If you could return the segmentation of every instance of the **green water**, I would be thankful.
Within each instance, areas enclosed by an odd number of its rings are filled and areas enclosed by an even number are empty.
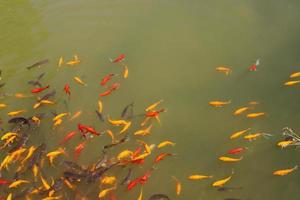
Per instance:
[[[292,148],[281,150],[275,144],[282,139],[281,129],[287,125],[299,133],[299,87],[285,88],[283,84],[291,73],[299,70],[300,2],[296,0],[276,1],[198,0],[174,1],[164,0],[111,0],[35,1],[23,0],[5,1],[0,2],[0,67],[3,71],[3,80],[7,84],[0,92],[14,93],[18,92],[27,93],[31,88],[26,82],[42,72],[47,72],[43,81],[58,91],[57,99],[63,101],[62,89],[65,83],[72,82],[72,98],[68,105],[69,110],[61,103],[53,109],[58,112],[83,110],[84,114],[79,120],[99,128],[101,126],[94,114],[100,89],[98,83],[104,75],[119,68],[109,63],[108,58],[125,53],[129,71],[129,78],[123,82],[119,90],[104,100],[104,111],[117,118],[126,104],[135,102],[135,112],[140,112],[148,105],[160,99],[164,99],[163,105],[168,111],[161,116],[162,126],[155,125],[152,134],[144,139],[150,143],[156,143],[168,139],[176,142],[175,148],[167,147],[165,151],[177,153],[176,157],[167,159],[160,164],[144,187],[144,199],[155,193],[165,193],[172,199],[203,200],[232,198],[260,200],[266,199],[279,200],[285,199],[294,200],[299,199],[300,176],[298,172],[282,177],[273,177],[272,171],[292,167],[299,163],[299,151]],[[39,132],[31,141],[35,145],[47,140],[47,150],[54,150],[65,132],[76,126],[75,122],[60,132],[53,131],[47,122],[43,124]],[[268,114],[266,118],[252,120],[231,115],[234,110],[253,100],[261,102],[256,111],[263,111]],[[230,133],[249,127],[256,131],[263,131],[274,135],[272,138],[246,142],[241,139],[233,141],[228,140]],[[242,161],[234,164],[222,163],[216,159],[229,149],[238,146],[245,146],[249,147]],[[80,157],[80,163],[87,164],[95,161],[103,144],[108,144],[109,138],[103,138],[86,148]],[[31,107],[35,100],[5,98],[0,102],[9,104],[8,108],[0,110],[2,119],[7,120],[6,112]],[[232,168],[236,172],[227,186],[242,186],[243,189],[230,192],[220,192],[210,186],[213,181],[228,176]],[[61,56],[71,60],[73,53],[78,54],[82,62],[77,67],[57,69],[57,59]],[[140,190],[136,189],[129,192],[120,187],[117,193],[118,200],[136,199]],[[214,175],[214,179],[191,182],[186,177],[194,173]],[[207,103],[212,100],[231,100],[232,104],[220,109],[212,108]],[[38,69],[27,71],[26,66],[45,58],[50,59],[50,63]],[[222,65],[231,66],[234,72],[229,76],[216,72],[215,67]],[[172,174],[182,182],[182,193],[178,198],[175,194],[175,182],[171,178]],[[258,59],[262,60],[257,72],[249,73],[246,69]],[[87,83],[89,87],[81,87],[72,80],[74,76],[81,76]],[[145,167],[136,167],[135,177],[142,173],[151,165],[147,162]],[[57,168],[47,168],[47,173],[53,175],[57,174]],[[90,199],[96,199],[97,186]],[[124,170],[114,172],[121,176],[125,175]],[[69,145],[70,152],[78,140]],[[125,146],[130,149],[133,142]],[[89,186],[82,185],[83,190]]]

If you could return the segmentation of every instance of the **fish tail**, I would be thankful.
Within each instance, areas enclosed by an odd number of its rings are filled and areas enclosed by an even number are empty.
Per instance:
[[[256,66],[260,65],[260,61],[261,60],[257,59],[255,64]]]
[[[296,165],[293,169],[293,170],[297,170],[298,169],[298,165]]]

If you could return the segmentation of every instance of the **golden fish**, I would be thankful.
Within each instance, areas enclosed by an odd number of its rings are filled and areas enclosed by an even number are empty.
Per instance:
[[[273,172],[273,175],[283,176],[288,174],[294,171],[298,168],[297,164],[295,167],[288,169],[278,170]]]
[[[234,158],[223,156],[218,158],[220,159],[219,160],[226,162],[237,162],[243,159],[243,157],[238,158]]]
[[[118,160],[122,160],[126,158],[128,158],[132,156],[133,152],[129,150],[126,150],[122,151],[122,152],[118,154],[117,158]]]
[[[299,83],[300,83],[300,80],[296,80],[298,81],[289,81],[284,83],[285,86],[290,86],[295,85]]]
[[[300,76],[300,72],[296,72],[292,74],[291,73],[290,78],[295,78]]]
[[[84,86],[87,86],[87,84],[78,77],[74,77],[74,80],[78,83]]]
[[[9,117],[10,116],[15,116],[23,113],[27,111],[23,109],[23,110],[12,111],[7,113]]]
[[[60,125],[62,123],[62,119],[59,119],[55,121],[53,125],[54,127]]]
[[[290,140],[288,141],[282,141],[277,143],[277,145],[281,147],[282,148],[284,148],[294,143],[295,142]]]
[[[144,136],[150,134],[151,128],[152,130],[152,125],[150,125],[150,126],[144,129],[139,130],[135,132],[134,131],[134,135],[140,135]]]
[[[258,105],[260,103],[256,101],[251,101],[247,103],[250,105]]]
[[[131,125],[131,122],[130,121],[126,124],[125,125],[123,128],[120,132],[120,134],[124,133],[127,129],[128,131],[128,129]]]
[[[50,188],[50,186],[44,178],[40,175],[40,178],[44,188],[47,190],[51,189]]]
[[[246,111],[250,109],[250,107],[244,107],[237,109],[234,113],[234,115],[239,115]]]
[[[32,156],[34,151],[35,151],[36,147],[32,146],[28,149],[28,152],[25,158],[23,159],[21,163],[22,165]]]
[[[116,177],[114,176],[106,176],[101,179],[101,184],[111,185],[115,185],[114,184],[116,181]]]
[[[210,100],[209,105],[216,107],[222,107],[226,105],[231,103],[231,100],[227,101],[211,101]]]
[[[12,193],[9,193],[9,194],[6,199],[7,200],[12,200]]]
[[[111,125],[117,126],[124,125],[128,124],[128,122],[124,120],[113,120],[109,118],[111,117],[108,117],[108,120]]]
[[[42,102],[38,102],[34,104],[33,107],[35,109],[39,108],[42,104],[40,103]]]
[[[63,57],[60,57],[58,63],[58,67],[61,67],[64,63]]]
[[[53,161],[56,156],[57,158],[57,156],[62,154],[66,154],[64,149],[60,148],[58,150],[50,152],[46,155],[49,159],[50,164],[53,165]]]
[[[7,155],[2,161],[0,166],[0,170],[2,170],[4,168],[8,169],[8,166],[9,162],[11,159],[10,160],[10,155]]]
[[[138,200],[142,200],[143,194],[143,188],[141,188],[140,194],[138,198],[136,199]]]
[[[100,191],[98,197],[99,198],[103,198],[104,197],[110,192],[114,190],[115,190],[115,186],[107,189],[105,189]]]
[[[0,104],[0,108],[4,108],[8,105],[2,103]]]
[[[34,115],[31,119],[38,125],[39,125],[41,120],[37,117],[35,116]]]
[[[15,181],[9,185],[9,188],[15,188],[21,184],[26,183],[31,183],[29,181],[25,180],[19,180]]]
[[[13,136],[17,136],[19,134],[12,132],[8,132],[4,134],[1,138],[2,142],[4,140],[6,140],[11,137]]]
[[[138,140],[138,142],[142,144],[144,146],[145,152],[150,154],[152,151],[151,147],[145,142],[141,140]]]
[[[72,66],[80,63],[79,59],[78,61],[74,60],[70,60],[72,61],[69,61],[65,64]]]
[[[168,145],[175,146],[175,143],[174,143],[170,141],[163,141],[165,142],[161,142],[161,143],[157,145],[158,150],[159,149]]]
[[[126,65],[122,65],[124,66],[123,77],[124,78],[126,79],[128,77],[129,71],[127,66]]]
[[[154,109],[162,102],[164,101],[162,100],[160,100],[152,104],[145,109],[146,112],[150,111]]]
[[[240,136],[250,130],[252,128],[248,128],[244,130],[243,130],[233,133],[230,137],[230,139],[234,139]]]
[[[55,103],[55,102],[48,100],[41,100],[40,103],[43,104],[50,105],[54,105]]]
[[[68,120],[71,121],[79,117],[82,113],[82,111],[78,111],[76,112],[75,112],[73,116]]]
[[[63,117],[68,115],[70,113],[62,113],[57,115],[51,120],[56,121],[62,118]]]
[[[216,71],[226,73],[224,74],[229,75],[232,71],[229,67],[219,66],[221,67],[217,67],[216,70]]]
[[[182,186],[180,182],[176,177],[172,176],[172,177],[176,182],[176,195],[179,196],[181,194]]]
[[[15,93],[15,95],[13,95],[17,98],[25,98],[32,97],[32,95],[25,95],[21,93]]]
[[[246,118],[247,117],[248,118],[255,118],[267,115],[263,112],[259,112],[257,113],[253,113],[247,114]]]
[[[38,166],[35,164],[32,169],[34,177],[37,177],[38,173],[39,169],[38,171]]]
[[[98,104],[98,109],[99,113],[102,113],[103,109],[103,105],[101,101],[99,99]]]
[[[215,181],[212,185],[214,187],[221,187],[225,184],[232,178],[233,173],[232,171],[232,175],[226,178],[219,180]]]
[[[202,175],[194,174],[196,175],[191,175],[187,178],[190,180],[199,180],[212,178],[213,176]]]
[[[106,133],[111,137],[112,141],[113,144],[115,142],[115,138],[113,132],[110,130],[106,130]]]

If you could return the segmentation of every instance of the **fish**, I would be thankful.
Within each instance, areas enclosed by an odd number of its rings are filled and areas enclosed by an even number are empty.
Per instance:
[[[282,176],[286,175],[294,171],[298,168],[297,164],[295,167],[287,169],[277,170],[273,172],[273,175]]]
[[[41,97],[40,101],[49,99],[51,97],[55,96],[56,92],[55,90],[52,91],[46,94],[42,97]]]
[[[48,59],[44,59],[44,60],[39,61],[27,67],[28,70],[33,69],[31,68],[39,67],[48,63],[49,63],[49,60]]]
[[[244,157],[236,158],[228,157],[224,156],[220,156],[222,157],[219,157],[219,160],[226,162],[237,162],[242,160],[243,158]]]
[[[103,122],[105,122],[105,120],[102,114],[100,114],[102,113],[97,110],[95,110],[96,113],[99,119]]]
[[[120,54],[119,56],[112,61],[112,63],[116,63],[120,62],[125,59],[125,54]]]
[[[193,174],[195,175],[191,175],[187,178],[190,180],[196,180],[209,179],[213,177],[212,175],[205,175]]]
[[[108,95],[111,94],[112,90],[109,89],[99,94],[100,97],[103,97]]]
[[[73,66],[80,63],[80,61],[77,55],[74,55],[74,60],[69,61],[65,64],[72,66]]]
[[[71,95],[70,87],[69,84],[65,84],[64,89],[65,93],[69,96]]]
[[[234,110],[234,115],[239,115],[250,109],[250,107],[244,107],[240,108],[235,111]]]
[[[32,88],[31,93],[39,93],[49,88],[50,87],[48,84],[47,86],[33,89]]]
[[[9,116],[15,116],[23,113],[27,111],[28,110],[23,109],[22,110],[18,110],[9,112],[6,114]]]
[[[66,113],[61,113],[56,115],[52,120],[52,121],[56,121],[70,114],[68,113],[64,112]]]
[[[123,73],[123,77],[124,79],[128,78],[129,72],[127,65],[124,64],[123,66],[124,68]]]
[[[60,57],[58,61],[58,67],[60,67],[64,64],[64,60],[63,57]]]
[[[7,187],[11,188],[15,188],[22,184],[26,183],[30,183],[30,181],[26,180],[17,180],[13,182]]]
[[[39,81],[35,81],[31,80],[32,81],[28,81],[28,84],[35,86],[42,87],[42,85]]]
[[[127,174],[121,182],[120,184],[122,185],[127,184],[129,183],[132,175],[132,169],[130,169],[132,168],[128,169],[128,173]]]
[[[296,80],[298,81],[288,81],[283,84],[286,86],[292,86],[297,84],[300,83],[300,80]]]
[[[251,65],[248,69],[250,70],[248,71],[257,71],[257,66],[260,65],[260,61],[261,60],[257,59],[255,64]]]
[[[176,144],[170,141],[164,141],[160,143],[157,145],[158,150],[159,149],[168,145],[172,146],[176,146],[174,145]]]
[[[70,117],[69,121],[72,121],[80,116],[81,116],[82,112],[83,111],[79,111],[75,112],[71,118]]]
[[[229,75],[231,72],[232,74],[232,72],[231,68],[223,66],[219,66],[221,67],[217,67],[216,70],[216,71],[224,73],[227,75]]]
[[[37,147],[34,151],[32,156],[28,165],[28,169],[32,169],[35,164],[37,164],[39,166],[42,159],[43,154],[45,153],[46,147],[45,143],[43,143]]]
[[[176,184],[176,195],[179,196],[180,195],[182,190],[182,186],[179,180],[174,176],[171,177],[175,180]]]
[[[168,153],[162,153],[160,154],[155,158],[154,163],[158,163],[164,159],[165,157],[170,156],[174,156],[174,154]]]
[[[256,112],[258,113],[253,113],[247,114],[247,116],[245,117],[250,118],[256,118],[261,117],[266,115],[266,113],[262,112]]]
[[[74,79],[76,82],[84,86],[87,86],[87,84],[82,80],[78,77],[75,76]]]
[[[170,200],[170,199],[167,195],[163,194],[154,194],[150,196],[148,200]]]
[[[148,106],[145,110],[147,112],[154,110],[157,106],[163,102],[163,99],[160,100]]]
[[[74,152],[74,160],[77,160],[80,154],[85,147],[86,143],[87,142],[83,142],[79,144],[75,147]]]
[[[3,103],[0,104],[0,109],[7,107],[7,105]]]
[[[117,158],[118,160],[122,160],[132,156],[133,152],[129,150],[124,150],[118,154]]]
[[[226,153],[231,154],[238,154],[242,152],[248,148],[245,147],[239,147],[232,149],[228,150],[228,152]]]
[[[295,78],[300,76],[300,72],[296,72],[292,74],[291,73],[290,78]]]
[[[250,130],[252,129],[250,128],[245,129],[240,131],[238,131],[234,133],[230,136],[230,139],[234,139],[237,138]]]
[[[136,199],[138,200],[142,200],[143,194],[143,189],[142,187],[138,198]]]
[[[245,136],[244,135],[244,139],[251,141],[256,139],[257,138],[261,136],[267,137],[272,136],[271,134],[263,133],[252,133],[254,134],[249,134]]]
[[[102,101],[98,100],[98,112],[101,113],[102,113],[103,109],[103,105]]]
[[[133,102],[131,103],[126,106],[125,107],[122,112],[121,114],[121,118],[132,118],[133,114],[133,108],[134,104]]]
[[[25,158],[21,161],[21,165],[25,165],[24,164],[33,154],[36,149],[36,147],[32,146],[28,149],[28,152]]]
[[[102,178],[101,181],[102,186],[103,184],[106,185],[114,185],[116,181],[117,180],[115,176],[106,176]]]
[[[13,117],[15,118],[11,118],[8,122],[8,123],[21,124],[28,124],[26,125],[30,126],[30,124],[29,120],[23,117]]]
[[[277,143],[277,147],[278,146],[282,148],[284,148],[295,143],[296,142],[292,140],[288,140],[286,141],[282,141]]]
[[[11,181],[4,179],[0,178],[0,185],[8,185]]]
[[[228,177],[223,179],[218,180],[212,183],[212,186],[215,187],[223,187],[223,185],[225,185],[229,180],[230,182],[231,177],[232,179],[233,171],[231,175],[231,176]]]
[[[114,185],[113,187],[106,189],[100,191],[98,195],[98,199],[99,197],[100,199],[104,197],[111,192],[116,189]]]
[[[112,120],[108,115],[108,121],[111,125],[116,126],[118,126],[122,125],[122,126],[127,124],[128,122],[129,121],[121,120]]]
[[[60,148],[57,149],[57,150],[47,153],[46,155],[49,159],[50,164],[53,166],[53,162],[54,158],[58,156],[59,155],[63,154],[66,155],[66,153],[64,149]]]
[[[110,80],[111,80],[112,77],[116,75],[112,73],[110,73],[108,74],[102,78],[101,82],[100,83],[101,86],[107,85],[105,84]]]
[[[210,105],[214,107],[222,107],[231,103],[231,100],[227,101],[210,101],[209,104]]]
[[[228,187],[222,186],[224,187],[219,187],[217,190],[221,192],[225,192],[230,191],[242,189],[242,187]]]

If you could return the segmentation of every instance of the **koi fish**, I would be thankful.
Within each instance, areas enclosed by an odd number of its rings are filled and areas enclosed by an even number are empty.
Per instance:
[[[131,125],[131,122],[130,121],[126,124],[125,125],[121,131],[120,130],[120,134],[121,134],[128,130]]]
[[[64,89],[65,93],[69,96],[71,95],[70,87],[69,84],[65,84]]]
[[[112,73],[109,73],[109,74],[103,77],[100,83],[101,86],[103,86],[114,76],[116,75]]]
[[[273,172],[273,175],[283,176],[288,174],[294,171],[298,168],[297,164],[295,167],[288,169],[278,170]]]
[[[32,88],[31,93],[39,93],[49,88],[50,87],[48,84],[47,86],[33,89]]]
[[[264,116],[267,114],[263,112],[259,112],[257,113],[253,113],[247,114],[247,116],[245,117],[250,118],[255,118],[259,117]]]
[[[79,156],[79,155],[84,148],[85,148],[86,142],[83,142],[79,144],[75,147],[74,152],[74,160],[77,160]]]
[[[31,146],[28,150],[28,152],[26,156],[21,162],[22,165],[24,165],[24,164],[33,154],[36,148],[37,147]]]
[[[227,101],[210,101],[209,104],[210,105],[214,107],[222,107],[231,103],[231,100]]]
[[[61,67],[64,63],[63,57],[60,57],[58,63],[58,67]]]
[[[102,113],[103,109],[103,106],[102,101],[98,100],[98,112],[101,113]]]
[[[1,109],[7,107],[7,105],[2,103],[1,102],[0,107]]]
[[[120,152],[117,157],[118,160],[122,160],[132,156],[133,152],[129,150],[125,150],[121,152]]]
[[[18,134],[13,132],[8,132],[4,134],[1,138],[2,142],[4,140],[6,140],[13,136],[18,136]]]
[[[36,67],[40,67],[42,65],[49,63],[49,60],[47,59],[43,60],[42,60],[35,63],[30,66],[27,67],[28,71],[29,70]]]
[[[190,180],[199,180],[212,178],[214,176],[209,175],[211,176],[204,175],[200,175],[196,174],[195,175],[191,175],[187,178]]]
[[[146,112],[148,112],[156,108],[159,104],[163,102],[163,100],[160,100],[152,104],[145,109]]]
[[[10,116],[15,116],[23,113],[27,111],[23,109],[23,110],[12,111],[7,113],[9,117]]]
[[[17,98],[25,98],[32,97],[21,93],[16,93],[13,95]]]
[[[138,182],[139,184],[141,179],[140,177],[138,178],[137,178],[128,183],[127,188],[127,190],[131,190],[132,189],[136,186],[137,186]]]
[[[258,105],[260,103],[256,101],[251,101],[247,103],[250,105]]]
[[[87,86],[87,84],[78,77],[74,77],[74,80],[78,83],[84,86]]]
[[[61,148],[58,148],[58,150],[50,152],[46,155],[48,158],[51,165],[53,166],[53,161],[57,156],[62,154],[66,154],[65,150]]]
[[[51,189],[50,188],[50,186],[47,182],[42,176],[41,174],[40,177],[40,178],[44,188],[47,190]]]
[[[242,152],[246,149],[248,148],[244,147],[237,147],[239,148],[235,148],[228,151],[228,154],[238,154]]]
[[[51,120],[56,121],[64,117],[65,116],[66,116],[70,113],[61,113],[57,115]]]
[[[171,177],[175,180],[176,184],[176,195],[179,196],[180,195],[182,190],[182,186],[179,180],[174,176]]]
[[[240,136],[250,130],[252,128],[248,128],[244,130],[243,130],[233,133],[230,137],[230,139],[234,139]]]
[[[132,118],[133,114],[133,108],[134,104],[133,102],[131,103],[126,106],[125,107],[122,112],[121,114],[121,118]]]
[[[138,198],[136,199],[138,200],[142,200],[143,194],[143,190],[142,187]]]
[[[158,117],[160,113],[165,112],[165,109],[159,109],[161,110],[153,111],[148,111],[145,116],[148,117],[154,118]]]
[[[249,134],[245,136],[244,135],[244,139],[251,141],[261,136],[268,137],[269,136],[273,136],[271,134],[263,133],[252,133],[254,134]]]
[[[249,71],[257,71],[257,67],[260,63],[259,59],[257,59],[256,63],[252,65],[249,67]]]
[[[297,84],[300,83],[300,80],[296,80],[298,81],[289,81],[284,83],[285,86],[292,86]]]
[[[160,154],[155,158],[154,163],[158,163],[164,159],[164,158],[168,156],[172,156],[175,154],[167,153],[162,153]]]
[[[129,72],[127,65],[123,65],[124,67],[123,73],[123,77],[125,80],[128,76]]]
[[[244,107],[237,109],[234,113],[234,115],[239,115],[250,109],[250,107]]]
[[[218,180],[214,182],[213,182],[212,186],[215,187],[221,187],[225,184],[232,178],[233,173],[232,171],[232,175],[226,178]]]
[[[175,146],[175,143],[174,143],[170,141],[166,141],[159,143],[157,146],[158,150],[159,149],[168,145]]]
[[[75,53],[74,58],[74,60],[72,60],[66,63],[68,65],[73,66],[80,63],[80,61],[77,55]]]
[[[76,112],[75,112],[73,116],[68,120],[71,121],[72,121],[77,118],[82,114],[82,111],[78,111]]]
[[[144,129],[139,130],[135,132],[134,131],[134,135],[138,136],[141,135],[142,136],[149,135],[151,130],[153,126],[154,125],[150,125],[150,126]]]
[[[19,180],[12,182],[9,186],[9,188],[15,188],[22,184],[27,183],[31,183],[29,181],[25,180]]]
[[[99,192],[98,197],[98,198],[102,198],[106,196],[108,194],[114,190],[115,190],[115,186],[112,187],[107,189],[105,189]]]
[[[116,181],[116,177],[114,176],[106,176],[101,179],[101,184],[108,185],[114,185],[114,184]]]
[[[109,89],[105,91],[104,92],[99,94],[99,96],[103,97],[108,95],[111,94],[112,90]]]
[[[125,59],[125,54],[121,54],[111,62],[116,63],[120,62]]]
[[[216,71],[224,73],[227,75],[229,75],[232,71],[229,67],[219,66],[221,67],[217,67],[216,70]]]
[[[244,157],[236,158],[235,158],[223,156],[218,158],[220,159],[219,160],[226,162],[237,162],[242,160],[243,158]]]
[[[292,74],[291,73],[290,78],[295,78],[300,76],[300,72],[297,72]]]
[[[284,148],[295,143],[294,141],[290,140],[286,141],[282,141],[277,143],[277,145],[281,147],[282,148]]]
[[[11,182],[5,179],[0,179],[0,185],[7,185]]]
[[[112,120],[108,115],[108,121],[111,125],[115,126],[126,125],[128,122],[124,120]]]
[[[7,200],[12,200],[12,193],[9,193],[6,199]]]

